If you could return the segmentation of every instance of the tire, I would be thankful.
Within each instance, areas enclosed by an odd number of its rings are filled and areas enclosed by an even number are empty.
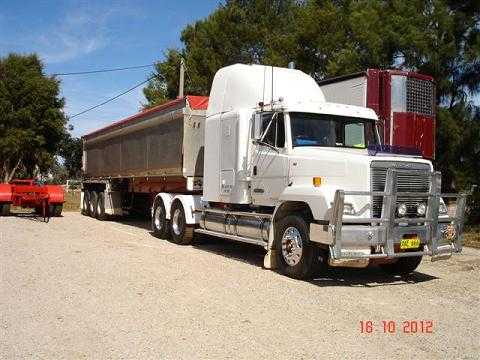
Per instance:
[[[99,220],[105,220],[107,216],[106,217],[105,208],[105,193],[103,192],[98,192],[97,195],[96,217]]]
[[[411,273],[418,267],[422,260],[422,256],[414,256],[412,257],[403,257],[399,259],[392,263],[379,265],[382,270],[387,273],[393,275],[406,275]]]
[[[162,199],[159,199],[154,202],[151,224],[152,231],[154,236],[163,239],[168,239],[170,236],[170,226],[169,222],[166,218],[166,213],[164,205]]]
[[[290,215],[279,221],[275,231],[274,245],[278,267],[281,273],[289,277],[297,279],[307,279],[311,277],[315,268],[315,260],[316,248],[309,242],[309,232],[307,223],[302,217],[294,215]]]
[[[82,214],[86,216],[89,216],[89,212],[90,192],[86,190],[84,192],[82,210]]]
[[[0,204],[0,216],[6,216],[10,215],[10,204]]]
[[[175,201],[172,206],[171,212],[170,229],[171,237],[171,241],[176,244],[183,245],[187,245],[191,243],[193,239],[193,232],[194,228],[192,226],[188,226],[186,222],[185,214],[183,206],[180,201]]]
[[[97,206],[98,196],[97,192],[93,191],[90,191],[89,198],[89,214],[90,216],[95,218],[97,214]]]
[[[53,205],[55,204],[50,204],[48,209],[50,218],[51,217],[59,217],[61,214],[63,207],[63,205],[59,204]],[[40,214],[42,210],[40,208]]]
[[[53,213],[51,213],[51,216],[58,217],[60,217],[62,213],[63,208],[63,204],[58,204],[53,207]]]

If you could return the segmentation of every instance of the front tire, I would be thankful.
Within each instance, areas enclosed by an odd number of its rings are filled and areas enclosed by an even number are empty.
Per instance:
[[[154,236],[162,239],[166,239],[170,237],[170,226],[169,222],[166,218],[166,213],[164,204],[162,200],[163,199],[159,199],[154,202],[153,212],[152,214],[151,225],[152,231]]]
[[[302,217],[294,215],[290,215],[279,221],[275,233],[275,247],[278,267],[281,273],[292,278],[299,279],[305,279],[310,278],[314,269],[315,253],[315,249],[309,241],[309,235],[308,226],[306,222]]]
[[[422,256],[415,256],[411,257],[404,257],[398,258],[395,262],[386,264],[380,264],[380,268],[385,272],[392,275],[406,275],[412,273],[418,267],[422,260]]]
[[[186,220],[185,214],[183,206],[180,201],[175,201],[172,206],[171,213],[170,229],[171,235],[171,241],[176,244],[183,245],[187,245],[191,243],[193,239],[193,232],[194,228],[187,225]]]

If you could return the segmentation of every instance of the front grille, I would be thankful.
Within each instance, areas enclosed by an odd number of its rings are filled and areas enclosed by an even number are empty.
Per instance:
[[[371,191],[376,191],[383,192],[385,189],[386,175],[389,168],[425,170],[430,171],[430,166],[427,164],[384,161],[376,161],[371,163]],[[419,175],[418,173],[413,175],[407,174],[398,174],[397,181],[397,192],[429,192],[430,186],[430,179],[428,173]],[[397,197],[397,203],[405,203],[407,207],[407,217],[416,217],[417,204],[427,202],[428,198],[420,196],[416,197]],[[372,196],[372,203],[373,217],[380,218],[382,209],[383,197],[379,196]]]
[[[426,115],[433,116],[434,112],[434,86],[433,82],[428,80],[424,80],[412,77],[407,77],[406,87],[407,89],[407,94],[406,98],[407,106],[407,112],[412,112]]]

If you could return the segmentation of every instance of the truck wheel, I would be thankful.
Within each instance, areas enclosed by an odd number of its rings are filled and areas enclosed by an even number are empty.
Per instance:
[[[187,245],[191,243],[193,239],[193,227],[187,225],[183,206],[180,201],[175,201],[172,206],[171,215],[170,227],[171,233],[171,238],[172,242],[178,244],[183,245]]]
[[[8,216],[10,213],[10,204],[0,204],[0,216]]]
[[[422,260],[422,256],[415,256],[411,257],[406,257],[398,258],[395,262],[386,264],[379,264],[380,268],[385,272],[392,275],[406,275],[414,271],[418,267]]]
[[[106,219],[105,208],[105,193],[103,192],[98,192],[97,199],[96,214],[96,218],[99,220],[104,220]]]
[[[81,213],[84,215],[88,216],[89,214],[89,200],[90,192],[88,191],[84,191],[83,202],[82,209]]]
[[[151,224],[153,235],[159,238],[164,239],[169,238],[170,234],[169,222],[166,218],[166,213],[164,204],[161,198],[154,202],[154,207],[152,217]]]
[[[274,245],[276,252],[278,268],[283,274],[296,279],[306,279],[310,277],[314,269],[315,253],[315,248],[309,243],[308,228],[307,224],[303,218],[295,215],[290,215],[279,221],[278,225],[275,232],[275,241]]]
[[[97,192],[93,191],[90,191],[89,198],[89,214],[90,216],[95,218],[97,213],[97,206],[98,196]]]

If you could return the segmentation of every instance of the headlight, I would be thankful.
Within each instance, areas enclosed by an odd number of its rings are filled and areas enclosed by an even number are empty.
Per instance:
[[[397,206],[397,214],[402,217],[406,215],[407,211],[407,207],[406,204],[402,203],[399,203]]]
[[[422,216],[426,214],[426,211],[427,207],[425,203],[421,203],[417,205],[417,215]]]

